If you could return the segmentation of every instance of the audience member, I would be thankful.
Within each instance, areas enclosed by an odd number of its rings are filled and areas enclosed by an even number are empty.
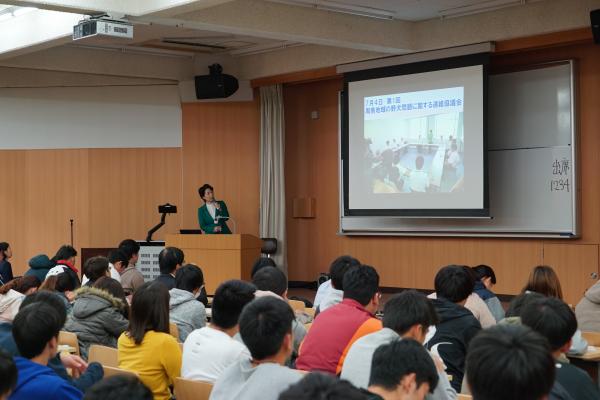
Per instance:
[[[53,268],[56,264],[55,262],[48,258],[48,256],[44,254],[40,254],[33,257],[29,260],[28,264],[30,268],[23,276],[35,276],[42,282],[44,281],[49,270]]]
[[[244,306],[253,300],[256,288],[252,284],[239,280],[231,280],[223,283],[218,287],[213,298],[212,307],[212,317],[209,325],[194,331],[187,337],[183,347],[183,355],[181,373],[182,377],[186,379],[199,380],[214,383],[224,371],[231,365],[250,358],[250,354],[245,345],[233,338],[239,331],[239,317]]]
[[[139,258],[140,245],[135,240],[131,239],[124,239],[119,245],[119,250],[123,251],[128,259],[128,266],[121,271],[120,270],[121,278],[121,283],[127,295],[131,294],[138,288],[144,284],[144,278],[141,272],[136,269],[136,265]]]
[[[87,280],[82,284],[89,286],[93,286],[96,280],[102,277],[110,276],[109,271],[109,262],[108,258],[101,256],[95,256],[87,259],[83,267],[83,272]]]
[[[520,317],[522,309],[531,302],[544,298],[544,296],[538,293],[532,292],[527,293],[522,293],[514,297],[509,304],[504,320],[501,322],[510,324],[514,323],[519,324],[521,323]]]
[[[74,291],[76,288],[73,280],[68,272],[68,267],[63,265],[58,265],[49,271],[45,280],[41,285],[39,289],[54,292],[61,298],[68,313],[70,313],[72,309],[72,302],[75,296]]]
[[[210,400],[277,400],[280,393],[302,378],[301,374],[283,365],[291,354],[293,346],[292,329],[292,323],[294,319],[294,313],[288,304],[282,300],[270,296],[256,299],[245,306],[240,316],[239,327],[241,336],[251,355],[251,359],[247,358],[233,364],[217,379],[210,396]]]
[[[480,323],[464,305],[468,297],[472,293],[474,286],[474,278],[468,267],[452,265],[441,268],[436,275],[434,285],[438,298],[432,301],[439,318],[435,333],[427,345],[432,353],[439,354],[447,367],[447,373],[452,376],[451,385],[456,391],[460,393],[465,367],[465,359],[469,342],[481,329]]]
[[[26,276],[24,277],[18,277],[0,287],[0,322],[12,322],[19,309],[21,303],[26,295],[36,292],[41,283],[36,276]]]
[[[165,286],[169,290],[176,286],[175,272],[184,264],[184,255],[183,251],[175,247],[167,247],[159,253],[159,261],[160,275],[154,281],[159,282]]]
[[[93,286],[84,286],[75,293],[75,299],[71,313],[68,318],[64,330],[77,334],[81,356],[87,360],[89,345],[96,344],[117,348],[117,339],[127,328],[129,323],[127,319],[127,303],[123,301],[124,293],[119,283],[110,277],[105,276],[96,280]]]
[[[366,389],[369,384],[373,355],[377,348],[392,341],[402,339],[412,339],[423,344],[429,327],[433,327],[438,321],[436,312],[430,300],[424,295],[414,290],[407,290],[390,298],[384,306],[383,329],[360,338],[351,347],[345,359],[340,378],[346,379],[357,387]],[[450,385],[444,369],[440,367],[438,373],[439,382],[433,393],[432,399],[456,399],[456,392]]]
[[[474,291],[486,304],[497,323],[504,318],[505,312],[499,299],[492,291],[493,286],[496,284],[496,278],[494,270],[490,266],[482,264],[472,268],[476,276]]]
[[[153,395],[149,388],[146,386],[136,377],[121,375],[117,375],[105,379],[94,385],[84,396],[84,400],[153,400]]]
[[[544,296],[557,298],[563,300],[563,295],[559,279],[554,270],[548,266],[536,266],[529,275],[528,282],[521,292],[535,292],[544,295]]]
[[[320,285],[317,291],[315,298],[314,307],[320,312],[325,310],[331,306],[340,303],[343,299],[343,279],[346,272],[352,267],[357,267],[361,265],[359,261],[351,256],[346,255],[337,258],[333,261],[330,267],[329,274],[331,279]]]
[[[141,381],[151,389],[156,400],[169,400],[172,395],[169,388],[174,383],[174,379],[180,376],[181,360],[181,350],[175,338],[169,334],[169,292],[162,283],[154,281],[146,283],[139,288],[133,295],[130,313],[130,322],[128,330],[121,335],[118,340],[118,350],[119,368],[132,371],[138,373]]]
[[[179,341],[184,342],[189,334],[194,330],[201,328],[206,325],[206,311],[204,305],[195,299],[204,286],[204,277],[201,269],[194,265],[189,264],[177,270],[175,277],[177,286],[169,291],[170,297],[169,308],[170,306],[170,321],[177,325],[179,333]]]
[[[0,285],[3,285],[13,280],[13,275],[11,263],[7,260],[12,257],[12,251],[9,244],[6,242],[0,242]]]
[[[555,373],[554,363],[547,340],[537,333],[526,327],[515,325],[500,325],[482,331],[471,341],[466,363],[467,369],[466,373],[468,385],[474,400],[505,400],[509,399],[530,400],[539,400],[546,399],[553,385]]]
[[[261,269],[268,266],[271,267],[277,267],[276,263],[275,262],[272,258],[268,257],[259,257],[255,262],[252,268],[251,273],[251,278],[253,278],[256,273],[257,272]]]
[[[587,290],[582,298],[576,306],[575,311],[579,328],[584,331],[600,332],[600,281],[599,281]]]
[[[295,384],[291,386],[280,394],[279,400],[313,400],[317,399],[324,400],[368,400],[367,395],[355,387],[349,382],[329,374],[317,373],[310,373]]]
[[[312,371],[321,371],[336,374],[340,374],[347,353],[352,344],[361,337],[377,331],[382,328],[381,322],[373,316],[379,305],[380,295],[378,291],[379,277],[375,269],[370,266],[365,265],[358,267],[353,267],[346,273],[343,280],[344,300],[338,304],[321,313],[314,321],[302,344],[296,364],[298,369]]]
[[[47,366],[50,360],[58,354],[58,335],[64,321],[55,308],[48,304],[37,302],[22,308],[14,319],[12,331],[15,342],[21,356],[15,357],[15,362],[18,372],[17,384],[11,396],[11,400],[27,400],[40,398],[51,400],[82,399],[83,393],[58,376],[52,369]]]
[[[51,260],[57,265],[53,269],[57,267],[63,266],[65,271],[71,279],[73,288],[77,288],[80,287],[81,283],[79,279],[79,272],[75,266],[76,258],[78,253],[72,246],[68,245],[62,245],[58,250],[54,257]]]
[[[123,249],[114,249],[109,252],[107,256],[109,262],[109,266],[110,276],[121,283],[122,278],[121,274],[126,270],[129,264],[129,258]],[[126,296],[133,292],[131,288],[126,291]]]
[[[17,381],[17,369],[13,359],[14,358],[0,349],[0,375],[2,378],[0,381],[0,400],[7,400],[14,389],[16,385]]]
[[[421,343],[411,339],[395,340],[388,344],[380,346],[374,353],[371,368],[368,391],[376,396],[370,399],[389,400],[423,400],[427,394],[433,392],[438,382],[438,372],[433,360]]]
[[[524,307],[521,313],[522,324],[529,327],[543,336],[548,340],[552,354],[556,361],[556,378],[555,385],[560,385],[575,399],[579,400],[594,399],[600,399],[600,392],[587,373],[571,364],[559,360],[560,356],[568,352],[571,346],[571,340],[577,329],[577,321],[575,315],[569,306],[560,299],[548,297],[530,303]]]

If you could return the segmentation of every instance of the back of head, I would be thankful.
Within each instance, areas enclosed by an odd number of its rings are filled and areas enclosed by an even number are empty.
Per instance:
[[[0,287],[0,294],[4,295],[11,289],[16,291],[22,294],[26,294],[29,290],[34,288],[38,288],[41,284],[40,280],[34,275],[29,275],[27,276],[19,277],[15,278],[4,285]]]
[[[331,265],[329,270],[331,278],[331,282],[334,288],[338,290],[343,290],[343,280],[346,273],[351,267],[358,267],[362,264],[357,259],[348,255],[344,255],[337,258],[333,261]]]
[[[93,287],[107,292],[114,297],[121,300],[125,305],[127,304],[126,297],[124,290],[121,284],[116,280],[110,277],[105,276],[100,278],[94,282]]]
[[[295,318],[294,313],[289,305],[284,301],[271,296],[266,296],[255,300],[245,306],[240,316],[239,323],[239,330],[243,341],[252,356],[254,360],[262,360],[275,355],[280,351],[286,334],[291,334],[292,328],[292,322]]]
[[[538,293],[532,292],[525,292],[527,293],[522,293],[512,299],[506,312],[506,317],[520,317],[522,310],[526,305],[530,303],[546,297]]]
[[[0,379],[0,398],[8,398],[9,393],[13,391],[16,385],[17,381],[18,372],[12,356],[6,353],[0,349],[0,375],[3,379]]]
[[[54,256],[51,260],[55,262],[62,260],[68,260],[73,257],[76,257],[78,253],[77,252],[72,246],[68,245],[62,245],[58,250]]]
[[[175,288],[187,291],[191,293],[195,291],[200,289],[204,284],[204,279],[202,270],[197,266],[191,264],[187,264],[176,271],[178,272],[175,273],[176,284]]]
[[[346,273],[343,280],[344,298],[352,299],[364,306],[368,304],[377,292],[379,288],[379,276],[377,272],[373,267],[367,265],[363,265],[359,267],[353,267],[349,270]]]
[[[136,290],[133,295],[130,310],[130,314],[128,334],[138,346],[142,342],[146,332],[150,330],[165,333],[169,333],[169,294],[167,288],[160,282],[153,281],[145,283]]]
[[[131,239],[125,239],[120,243],[118,248],[123,251],[124,251],[127,256],[129,261],[140,252],[140,246],[135,240]]]
[[[223,329],[228,329],[233,327],[238,324],[239,317],[245,305],[251,302],[254,298],[255,286],[249,283],[239,280],[230,280],[221,284],[217,289],[213,298],[211,323]]]
[[[258,290],[270,291],[280,296],[284,295],[288,288],[287,278],[283,272],[277,268],[273,267],[264,267],[257,272],[252,278],[252,282]]]
[[[426,382],[429,386],[429,392],[433,392],[438,382],[438,373],[432,358],[426,349],[417,341],[410,339],[404,339],[400,340],[395,340],[388,344],[383,345],[377,348],[373,355],[369,385],[378,386],[390,391],[395,391],[400,383],[402,378],[410,374],[415,374],[415,380],[418,388]]]
[[[466,373],[468,384],[475,400],[504,400],[508,399],[539,400],[548,394],[553,386],[555,373],[555,365],[547,340],[537,333],[526,327],[518,325],[499,325],[483,330],[470,342],[466,360]]]
[[[75,290],[76,288],[75,284],[73,280],[70,275],[66,272],[65,267],[57,266],[59,267],[53,267],[64,270],[56,274],[48,274],[45,280],[41,285],[39,289],[42,290],[54,291],[62,293]]]
[[[176,247],[167,247],[159,253],[159,266],[161,274],[169,274],[173,273],[176,269],[177,265],[183,264],[184,260],[184,254],[182,250]]]
[[[85,392],[84,400],[103,400],[107,399],[114,400],[153,400],[153,395],[149,388],[146,386],[136,377],[121,375],[117,375],[105,379],[95,384]]]
[[[475,282],[473,274],[468,267],[456,265],[449,265],[443,268],[435,275],[434,285],[438,298],[443,298],[454,303],[458,303],[464,301],[473,291]]]
[[[385,304],[384,309],[383,326],[393,330],[399,334],[402,335],[413,326],[417,324],[423,326],[423,332],[426,332],[428,327],[435,325],[438,321],[437,313],[430,300],[423,294],[414,290],[407,290],[391,297]]]
[[[83,271],[86,277],[92,282],[93,282],[100,278],[100,277],[107,276],[109,268],[109,261],[107,257],[101,256],[97,256],[87,259],[83,267]]]
[[[261,269],[267,267],[277,267],[276,263],[275,262],[272,258],[266,257],[259,257],[255,262],[252,268],[251,273],[251,278],[253,278],[256,273]]]
[[[339,379],[331,375],[316,372],[308,374],[301,380],[280,394],[279,400],[313,400],[317,399],[328,400],[366,400],[365,395],[348,381]]]
[[[490,278],[492,284],[496,284],[496,276],[494,271],[491,267],[487,265],[482,264],[476,266],[472,268],[473,272],[475,273],[476,279],[480,281],[486,278]]]
[[[548,266],[536,266],[532,271],[529,276],[527,284],[523,290],[523,292],[528,291],[536,292],[545,296],[558,298],[562,300],[563,296],[559,279],[554,270]]]
[[[49,291],[39,291],[25,297],[22,302],[20,306],[20,310],[29,305],[37,303],[41,303],[46,304],[52,307],[57,312],[60,319],[60,323],[61,327],[66,323],[67,314],[65,304],[63,300],[56,294]]]
[[[21,355],[26,358],[31,359],[41,354],[44,350],[51,339],[57,337],[64,323],[61,319],[58,311],[51,305],[39,302],[36,302],[21,308],[13,321],[12,331],[14,340]]]
[[[574,313],[568,305],[561,300],[547,297],[531,302],[524,307],[521,312],[521,320],[522,324],[527,326],[539,333],[547,339],[552,350],[555,351],[568,343],[577,330],[577,321]]]
[[[109,252],[107,257],[110,263],[114,265],[116,265],[121,262],[124,267],[128,266],[129,261],[131,258],[125,250],[121,248],[117,249],[115,249]]]

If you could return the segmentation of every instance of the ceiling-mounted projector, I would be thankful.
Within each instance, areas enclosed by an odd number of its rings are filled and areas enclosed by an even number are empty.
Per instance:
[[[133,39],[133,24],[126,21],[112,19],[106,15],[97,16],[87,20],[80,21],[79,24],[73,27],[73,40],[77,40],[89,37],[98,36],[111,37],[118,38]]]

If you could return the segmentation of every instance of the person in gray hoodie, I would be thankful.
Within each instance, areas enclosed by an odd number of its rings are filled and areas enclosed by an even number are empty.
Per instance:
[[[117,339],[128,327],[129,323],[127,319],[128,309],[124,292],[119,282],[109,277],[102,277],[95,282],[93,287],[82,287],[76,291],[75,300],[72,311],[63,329],[77,334],[81,356],[87,359],[90,344],[96,344],[117,348]]]
[[[196,298],[204,285],[204,280],[202,271],[199,267],[189,264],[178,269],[175,276],[176,286],[169,291],[170,297],[170,322],[177,324],[179,335],[179,341],[184,342],[187,337],[193,330],[201,328],[206,325],[206,311],[204,305]]]
[[[577,305],[575,311],[579,329],[583,331],[587,331],[600,332],[600,281],[586,291],[583,297]]]

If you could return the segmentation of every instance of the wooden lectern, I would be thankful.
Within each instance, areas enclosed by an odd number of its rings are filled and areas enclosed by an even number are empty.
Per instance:
[[[198,265],[203,270],[206,290],[209,295],[213,294],[220,283],[227,280],[234,279],[250,280],[251,268],[260,255],[262,242],[259,238],[249,234],[209,235],[194,235],[166,234],[166,246],[172,246],[180,248],[185,253],[185,262]]]

